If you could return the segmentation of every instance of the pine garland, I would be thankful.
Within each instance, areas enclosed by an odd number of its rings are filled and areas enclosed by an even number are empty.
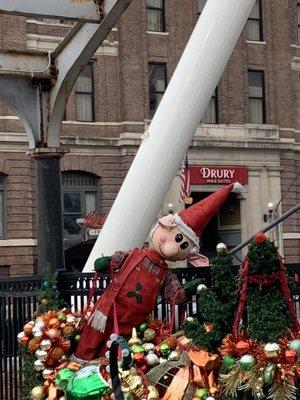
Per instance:
[[[285,381],[281,384],[275,384],[270,388],[268,397],[266,398],[269,400],[298,400],[296,396],[296,393],[297,389],[293,383],[286,381]]]
[[[20,381],[19,394],[19,400],[28,400],[31,398],[30,393],[33,387],[38,386],[43,383],[42,373],[38,372],[33,369],[33,365],[36,358],[34,353],[29,351],[27,347],[22,345],[20,351],[20,355],[22,362],[22,368],[20,372],[21,377]]]

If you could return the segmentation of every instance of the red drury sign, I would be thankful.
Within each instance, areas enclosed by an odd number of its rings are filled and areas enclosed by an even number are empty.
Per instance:
[[[238,182],[244,185],[248,183],[248,169],[244,167],[226,166],[227,167],[211,166],[190,166],[190,173],[191,185],[217,184],[228,184]]]

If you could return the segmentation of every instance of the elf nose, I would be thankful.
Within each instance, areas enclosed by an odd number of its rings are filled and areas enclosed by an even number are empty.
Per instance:
[[[167,238],[165,235],[161,235],[159,238],[159,242],[162,244],[166,242]]]
[[[175,243],[171,242],[166,242],[162,247],[162,251],[165,257],[170,258],[171,258],[177,255],[178,251],[178,247]]]

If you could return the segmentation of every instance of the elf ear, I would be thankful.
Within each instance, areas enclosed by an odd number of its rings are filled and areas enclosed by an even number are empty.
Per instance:
[[[193,265],[195,267],[208,267],[209,265],[209,259],[203,255],[202,255],[199,253],[191,253],[188,257],[187,259],[189,263]]]
[[[170,229],[175,228],[176,226],[176,225],[173,214],[172,216],[171,214],[168,215],[163,217],[158,220],[159,225],[165,228]]]

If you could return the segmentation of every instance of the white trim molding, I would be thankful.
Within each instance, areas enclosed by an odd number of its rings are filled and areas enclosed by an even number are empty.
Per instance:
[[[37,244],[37,240],[35,239],[1,239],[0,242],[0,247],[25,247],[36,246]]]
[[[300,240],[300,233],[296,232],[286,232],[284,233],[283,234],[283,239],[286,240]]]

